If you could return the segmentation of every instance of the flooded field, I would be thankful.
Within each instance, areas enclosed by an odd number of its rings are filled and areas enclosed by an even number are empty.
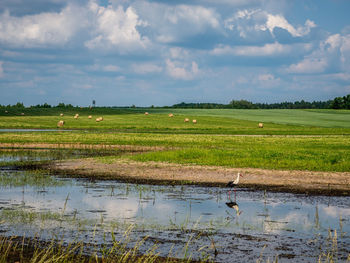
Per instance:
[[[55,238],[69,242],[81,241],[101,247],[110,245],[114,239],[122,238],[126,231],[132,247],[138,240],[148,237],[140,249],[141,253],[147,251],[152,245],[157,244],[157,250],[162,256],[185,257],[190,255],[195,259],[208,258],[217,262],[254,262],[258,260],[265,262],[278,257],[279,262],[316,262],[320,256],[329,253],[340,262],[346,261],[350,252],[350,203],[348,197],[311,196],[238,189],[236,196],[225,188],[190,186],[167,186],[127,184],[122,182],[64,178],[48,174],[44,171],[27,171],[3,167],[0,172],[0,231],[2,235],[11,236],[16,235],[30,237],[38,237],[43,240]],[[27,152],[15,153],[4,152],[0,157],[0,162],[11,161],[11,156],[16,159],[20,155],[26,156]],[[52,159],[58,158],[54,155],[46,154]],[[41,160],[39,154],[36,159]]]

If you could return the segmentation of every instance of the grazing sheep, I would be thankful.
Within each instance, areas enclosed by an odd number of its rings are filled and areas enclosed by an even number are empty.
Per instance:
[[[186,118],[185,117],[184,122],[189,122],[189,120],[190,119]]]
[[[92,116],[90,115],[89,114],[88,119],[92,119]]]
[[[20,114],[23,116],[26,114],[22,113]]]
[[[172,117],[175,116],[171,113],[167,115],[170,117]]]
[[[100,118],[96,118],[96,122],[98,122],[103,121],[103,117],[98,117]]]
[[[147,112],[143,113],[146,115],[149,115],[149,113]]]
[[[62,117],[65,115],[62,113],[59,115]]]
[[[195,125],[197,122],[197,120],[195,119],[192,121]]]
[[[264,124],[263,126],[263,123],[259,123],[258,126],[259,128],[263,128]]]
[[[79,117],[80,116],[76,115],[75,114],[74,119],[78,119]]]
[[[65,122],[62,120],[61,120],[57,123],[57,127],[63,127],[63,126]]]

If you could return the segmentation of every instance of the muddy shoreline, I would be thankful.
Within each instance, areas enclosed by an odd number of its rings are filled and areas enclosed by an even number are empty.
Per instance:
[[[57,174],[83,178],[103,180],[119,180],[131,183],[164,184],[189,184],[196,185],[225,187],[228,182],[234,179],[238,172],[244,175],[241,179],[238,187],[281,192],[286,192],[315,195],[346,196],[350,196],[350,173],[328,172],[294,171],[269,170],[250,168],[230,168],[207,166],[199,166],[152,162],[138,162],[125,159],[117,159],[112,163],[104,163],[92,158],[87,158],[83,159],[78,159],[53,162],[48,167],[51,171]]]

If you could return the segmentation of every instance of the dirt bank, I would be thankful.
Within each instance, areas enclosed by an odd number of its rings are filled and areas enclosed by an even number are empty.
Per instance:
[[[118,179],[131,182],[141,183],[165,183],[182,184],[187,183],[217,186],[225,186],[229,180],[233,180],[238,172],[244,175],[239,184],[240,187],[245,187],[278,191],[313,194],[332,195],[350,195],[350,172],[343,173],[335,172],[286,171],[276,170],[270,170],[247,168],[231,168],[200,166],[194,166],[152,162],[137,162],[124,159],[118,159],[111,163],[103,163],[90,157],[89,159],[70,160],[53,163],[50,168],[54,171],[63,174],[99,179]]]

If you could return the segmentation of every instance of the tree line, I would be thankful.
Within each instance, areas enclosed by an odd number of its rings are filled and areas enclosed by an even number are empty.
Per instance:
[[[350,94],[343,97],[336,97],[335,99],[326,101],[318,101],[308,102],[303,100],[299,101],[292,102],[270,103],[255,103],[245,100],[231,100],[229,104],[207,103],[186,103],[184,102],[171,106],[171,108],[181,108],[204,109],[350,109]]]
[[[255,103],[245,100],[231,100],[229,104],[209,103],[188,103],[182,102],[171,106],[157,107],[158,108],[180,108],[203,109],[350,109],[350,94],[342,97],[337,97],[332,100],[322,101],[318,101],[308,102],[303,100],[299,101],[291,102],[269,103]],[[46,103],[27,107],[30,108],[76,108],[79,106],[74,106],[70,104],[60,103],[56,106],[52,106]],[[26,108],[23,103],[19,102],[14,105],[0,105],[0,108],[11,108],[22,109]],[[134,104],[131,108],[137,108]],[[128,108],[127,106],[122,108]],[[152,104],[152,108],[154,107]]]

